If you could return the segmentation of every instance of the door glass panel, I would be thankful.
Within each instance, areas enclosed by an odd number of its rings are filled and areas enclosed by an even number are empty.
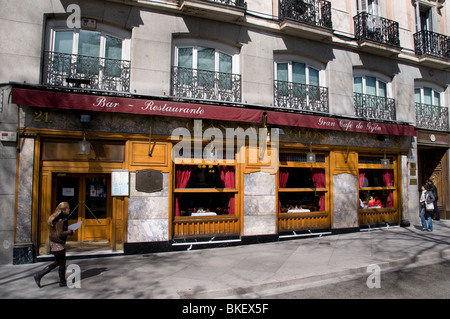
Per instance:
[[[363,93],[362,78],[363,77],[355,77],[354,80],[354,92],[357,93],[361,93],[361,94]]]
[[[198,47],[198,51],[197,52],[198,56],[197,60],[198,78],[198,85],[201,87],[214,88],[214,82],[215,60],[215,51],[214,49]]]
[[[73,33],[73,31],[56,31],[55,34],[55,38],[54,51],[56,52],[70,54],[72,53]]]
[[[56,204],[55,206],[62,202],[68,202],[70,206],[71,213],[68,219],[78,219],[78,214],[79,192],[79,178],[75,177],[57,177],[57,185]]]
[[[105,69],[107,76],[120,77],[121,73],[121,65],[120,61],[122,57],[122,40],[111,36],[105,36],[105,58],[108,60],[105,60]]]
[[[293,62],[292,67],[292,82],[297,83],[306,84],[306,69],[305,65],[306,64]]]
[[[415,103],[421,103],[421,90],[420,88],[416,88],[415,91]]]
[[[309,85],[318,86],[319,86],[319,71],[315,69],[311,68],[309,68]]]
[[[424,104],[426,104],[431,105],[432,103],[432,89],[430,88],[426,88],[425,86],[424,91]]]
[[[378,96],[383,97],[387,97],[387,84],[381,81],[379,81],[379,83]]]
[[[53,55],[53,66],[54,70],[59,72],[70,73],[71,59],[72,50],[73,36],[73,31],[56,31],[55,33],[54,52],[58,52]],[[56,54],[60,52],[62,54]]]
[[[366,94],[371,95],[376,95],[376,78],[367,76],[369,77],[366,77]]]
[[[80,30],[78,48],[78,63],[77,72],[81,74],[98,74],[99,70],[99,59],[98,59],[100,52],[100,32],[94,32],[90,31]]]
[[[107,181],[106,177],[96,177],[86,178],[85,200],[86,206],[85,219],[103,219],[107,218]]]

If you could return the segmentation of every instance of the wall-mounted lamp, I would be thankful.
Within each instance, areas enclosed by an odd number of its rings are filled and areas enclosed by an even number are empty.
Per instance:
[[[84,132],[83,141],[78,142],[78,154],[81,155],[90,155],[91,143],[87,141],[86,140],[86,135]]]
[[[312,141],[310,144],[310,151],[311,152],[307,153],[307,159],[306,157],[307,163],[315,163],[316,161],[316,153],[315,155],[312,151]]]
[[[386,151],[384,151],[384,158],[383,158],[379,161],[381,161],[381,167],[384,168],[389,168],[390,166],[390,159],[386,158]]]

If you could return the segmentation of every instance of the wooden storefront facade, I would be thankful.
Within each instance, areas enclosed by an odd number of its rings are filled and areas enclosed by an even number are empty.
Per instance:
[[[33,162],[32,187],[32,236],[37,256],[49,254],[47,219],[59,201],[69,201],[72,211],[70,223],[82,221],[82,228],[69,240],[76,249],[100,246],[107,250],[129,253],[169,250],[198,241],[255,242],[307,234],[356,230],[371,225],[399,225],[408,221],[408,210],[405,200],[409,185],[409,153],[414,131],[405,125],[384,124],[383,129],[405,129],[390,134],[341,129],[322,129],[313,125],[268,125],[266,112],[261,111],[259,122],[252,117],[244,121],[179,116],[130,114],[108,110],[60,108],[47,99],[47,105],[29,102],[18,91],[13,93],[13,101],[21,106],[23,113],[21,139],[33,144],[32,153],[20,153],[18,175],[26,163]],[[126,194],[113,194],[115,172],[126,172]],[[233,133],[233,146],[224,150],[224,144],[212,144],[224,140],[229,128]],[[84,139],[90,143],[90,155],[78,154],[78,143]],[[89,123],[80,121],[83,115],[90,115]],[[193,104],[194,108],[207,109],[207,105]],[[370,195],[377,204],[369,203]],[[84,96],[77,101],[82,105]]]

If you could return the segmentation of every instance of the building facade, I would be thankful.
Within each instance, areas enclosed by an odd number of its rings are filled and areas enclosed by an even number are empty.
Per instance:
[[[71,207],[70,223],[83,222],[69,241],[69,251],[101,250],[128,254],[259,242],[359,230],[364,228],[419,225],[419,186],[430,177],[438,187],[441,218],[446,218],[450,209],[448,148],[450,143],[448,121],[450,46],[448,19],[449,7],[445,0],[432,1],[348,0],[259,0],[71,1],[58,0],[22,1],[0,0],[2,32],[1,98],[0,127],[2,132],[1,235],[2,243],[2,262],[27,263],[49,254],[47,219],[58,203],[65,200]]]

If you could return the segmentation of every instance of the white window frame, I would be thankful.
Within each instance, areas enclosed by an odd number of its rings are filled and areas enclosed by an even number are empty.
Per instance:
[[[319,76],[319,82],[317,86],[326,87],[325,78],[325,65],[319,62],[315,61],[311,59],[303,58],[299,58],[294,56],[286,55],[281,55],[274,58],[274,79],[278,82],[278,74],[277,69],[278,71],[277,65],[283,63],[288,63],[288,82],[293,82],[292,66],[294,62],[297,63],[305,64],[305,69],[306,85],[309,85],[309,68],[314,68],[312,69],[318,70]]]
[[[414,5],[415,5],[416,30],[416,32],[418,32],[422,31],[422,23],[420,14],[425,11],[429,14],[428,15],[426,22],[426,30],[429,31],[433,31],[434,25],[433,21],[434,17],[434,10],[435,4],[422,1],[415,1]]]
[[[380,11],[379,0],[357,0],[357,7],[358,13],[362,12],[366,12],[372,15],[378,16],[380,15]]]
[[[380,81],[386,84],[386,98],[392,98],[392,96],[391,79],[387,76],[377,72],[361,70],[355,70],[353,73],[353,84],[356,77],[362,77],[362,86],[363,90],[362,94],[367,94],[366,91],[366,78],[369,77],[374,77],[376,80],[376,96],[384,97],[379,95],[379,81]],[[353,87],[353,92],[355,92],[355,87]]]
[[[423,102],[425,101],[424,90],[426,88],[428,88],[432,90],[431,105],[433,106],[446,107],[446,105],[444,99],[445,96],[443,88],[435,84],[429,82],[421,81],[416,81],[415,84],[414,89],[420,89],[420,94],[421,104],[427,104]],[[435,97],[436,92],[439,96],[440,105],[434,105]]]
[[[173,58],[172,65],[178,67],[178,50],[182,48],[193,48],[192,63],[192,69],[197,69],[197,56],[198,48],[201,47],[215,50],[215,68],[214,72],[219,72],[219,53],[227,54],[232,57],[232,67],[231,74],[240,74],[239,69],[239,49],[235,47],[218,42],[205,40],[193,39],[175,39],[173,47]]]
[[[121,60],[130,60],[131,42],[131,32],[127,30],[122,29],[109,25],[97,22],[96,30],[87,29],[84,31],[100,32],[100,48],[99,57],[104,59],[105,55],[106,36],[110,36],[118,38],[122,40],[122,45]],[[80,30],[84,30],[83,28],[79,29],[75,28],[68,28],[66,20],[52,20],[47,22],[46,35],[46,41],[45,48],[49,51],[54,51],[55,41],[55,35],[57,31],[73,31],[72,52],[74,55],[78,54],[78,46]]]

